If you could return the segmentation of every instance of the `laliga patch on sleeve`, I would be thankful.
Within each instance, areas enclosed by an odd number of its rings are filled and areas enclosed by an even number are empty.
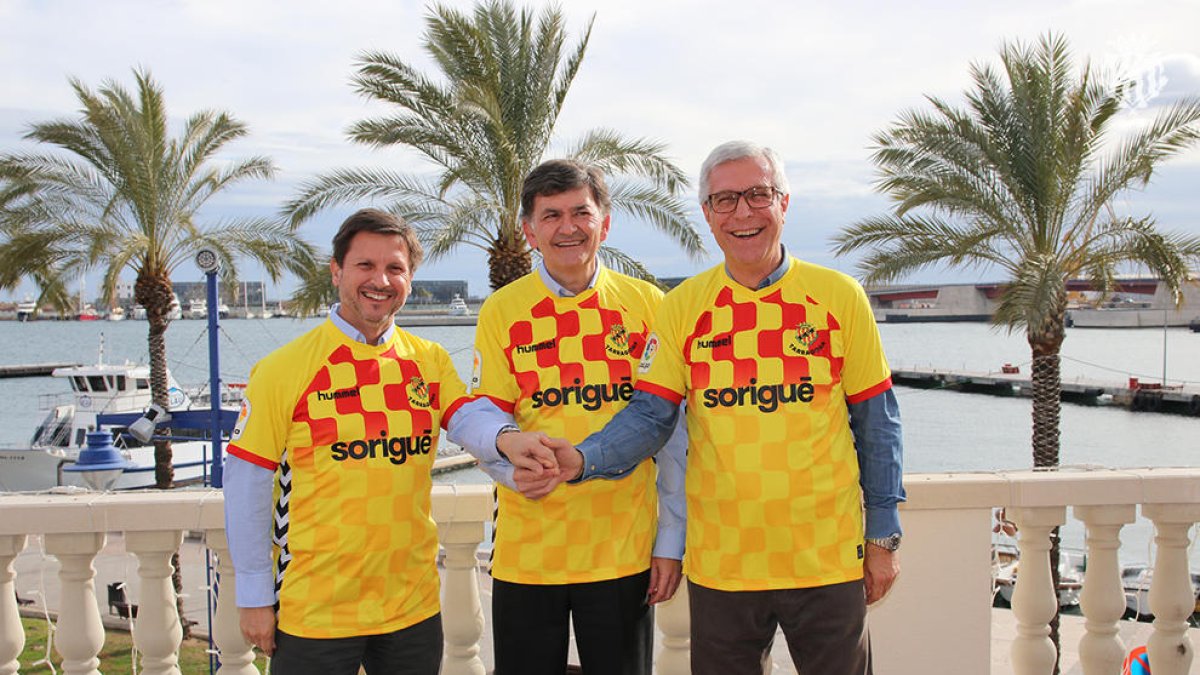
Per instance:
[[[655,333],[650,333],[638,367],[639,374],[644,374],[648,372],[659,347],[659,339]]]
[[[473,393],[474,390],[479,387],[481,381],[482,361],[481,353],[476,349],[474,352],[472,372],[468,388],[468,393]]]
[[[249,400],[243,399],[241,409],[231,434],[230,440],[238,440],[243,433],[250,414],[251,407]]]

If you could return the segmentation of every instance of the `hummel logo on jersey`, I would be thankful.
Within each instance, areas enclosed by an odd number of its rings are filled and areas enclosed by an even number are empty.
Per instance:
[[[730,346],[732,343],[732,336],[726,336],[718,339],[698,340],[696,344],[697,348],[706,349],[713,349],[720,347]]]
[[[813,400],[815,389],[810,377],[800,377],[801,383],[765,385],[758,386],[756,379],[750,379],[750,386],[734,387],[718,389],[706,389],[703,393],[704,406],[708,408],[723,407],[757,406],[760,411],[768,413],[775,411],[781,403],[808,403]]]
[[[359,397],[359,390],[355,388],[351,388],[328,392],[317,391],[318,400],[323,401],[330,401],[344,398]]]
[[[604,402],[629,401],[633,394],[633,386],[629,377],[622,377],[620,383],[581,385],[581,379],[574,379],[575,386],[560,388],[553,387],[533,392],[531,397],[533,409],[570,405],[582,405],[583,409],[589,411],[598,410]]]
[[[552,338],[551,339],[541,342],[528,345],[517,345],[517,353],[533,353],[544,350],[554,348],[556,339]]]
[[[428,455],[432,446],[432,438],[428,428],[421,435],[410,437],[387,437],[385,432],[381,432],[378,438],[345,442],[339,440],[330,447],[333,460],[337,461],[385,458],[395,465],[404,464],[409,456],[421,454]]]

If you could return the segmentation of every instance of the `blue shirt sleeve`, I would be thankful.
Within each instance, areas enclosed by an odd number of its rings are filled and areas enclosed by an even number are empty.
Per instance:
[[[664,444],[675,429],[680,409],[678,405],[656,395],[639,390],[634,392],[629,404],[612,418],[603,429],[589,436],[576,446],[583,456],[583,469],[579,481],[598,477],[609,478],[618,478],[626,474],[645,459],[654,455]]]
[[[223,488],[225,524],[229,550],[236,576],[236,607],[272,607],[276,602],[271,538],[273,515],[273,492],[275,476],[273,471],[229,454],[225,456]]]
[[[687,452],[687,439],[685,419],[681,413],[677,419],[674,430],[662,449],[656,456],[658,474],[657,481],[659,509],[658,530],[652,556],[681,560],[685,549],[686,529],[686,506],[685,483]]]
[[[872,397],[856,403],[849,404],[850,424],[854,436],[865,506],[865,537],[870,538],[885,538],[893,534],[902,533],[897,505],[907,499],[903,486],[903,443],[898,403],[893,390],[889,389]]]
[[[516,491],[516,486],[513,477],[514,467],[508,460],[501,456],[496,446],[496,437],[500,430],[508,426],[516,426],[512,415],[503,411],[487,398],[480,398],[462,405],[451,418],[447,430],[447,438],[452,442],[461,446],[479,461],[480,468],[496,482]]]

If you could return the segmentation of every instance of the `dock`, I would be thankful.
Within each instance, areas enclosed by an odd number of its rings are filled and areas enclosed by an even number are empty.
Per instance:
[[[1132,378],[1125,384],[1081,378],[1063,379],[1061,386],[1063,401],[1085,405],[1115,405],[1139,412],[1158,412],[1200,416],[1200,387],[1184,385],[1172,386],[1144,383]],[[940,369],[930,367],[894,368],[891,379],[896,385],[925,389],[942,389],[999,396],[1030,396],[1032,389],[1031,376],[1017,372],[977,372]]]
[[[11,365],[0,365],[0,379],[7,378],[14,378],[44,376],[50,375],[57,368],[75,367],[81,365],[73,362],[59,362],[57,363],[23,364]]]

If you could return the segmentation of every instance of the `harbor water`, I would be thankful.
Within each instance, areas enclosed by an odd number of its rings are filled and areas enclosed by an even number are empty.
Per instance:
[[[1030,399],[898,387],[897,391],[903,418],[906,472],[971,472],[1030,468]],[[1127,411],[1117,407],[1064,404],[1062,412],[1061,465],[1071,467],[1200,467],[1200,417]],[[1177,327],[1166,330],[1069,329],[1063,348],[1063,381],[1078,377],[1120,383],[1133,376],[1144,382],[1161,382],[1165,366],[1168,384],[1200,384],[1200,335]],[[1028,373],[1029,351],[1022,333],[1011,334],[981,323],[881,324],[880,328],[891,366],[933,366],[941,369],[995,372],[1008,362]],[[147,362],[147,323],[129,320],[121,322],[0,322],[0,365],[68,361],[94,364],[103,335],[105,362]],[[246,382],[253,362],[317,324],[319,320],[270,319],[266,320],[226,320],[220,325],[221,373],[224,382]],[[25,445],[52,398],[68,393],[64,382],[48,377],[0,380],[0,442],[7,447]],[[176,378],[186,386],[208,381],[206,321],[183,320],[174,322],[167,332],[168,362]],[[412,327],[413,333],[445,345],[464,380],[470,375],[474,326]],[[1152,528],[1143,520],[1123,532],[1122,558],[1128,563],[1149,562]],[[474,468],[437,476],[439,482],[475,483],[489,480]],[[1071,518],[1064,534],[1064,545],[1082,547],[1083,533]]]

